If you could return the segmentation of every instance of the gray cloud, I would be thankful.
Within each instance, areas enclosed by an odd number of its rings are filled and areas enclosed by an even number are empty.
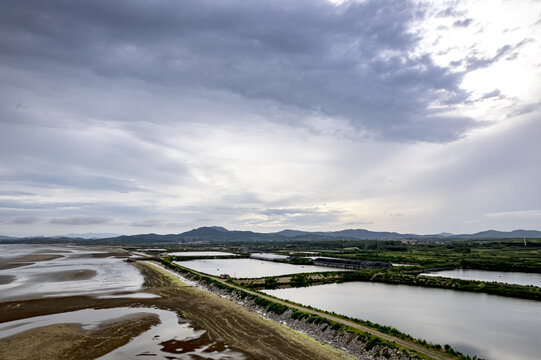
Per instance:
[[[157,227],[161,225],[162,223],[162,221],[158,220],[143,220],[141,221],[136,221],[132,222],[129,224],[130,226],[139,227]]]
[[[468,27],[473,21],[473,19],[469,18],[462,20],[458,20],[453,23],[453,26],[456,27]]]
[[[509,108],[509,112],[507,116],[508,118],[512,118],[523,115],[531,113],[541,109],[541,101],[538,102],[526,104],[514,104]]]
[[[340,221],[342,213],[341,211],[333,210],[327,210],[316,207],[314,208],[293,208],[267,209],[254,211],[254,213],[261,214],[266,216],[265,222],[275,222],[287,226],[293,224],[301,226],[305,226],[329,224]],[[257,222],[258,220],[253,219],[251,223]]]
[[[455,7],[447,7],[446,9],[442,10],[441,10],[435,15],[438,17],[457,17],[464,16],[466,12],[457,10]]]
[[[212,225],[267,231],[303,227],[314,230],[366,225],[404,232],[441,231],[440,226],[456,220],[452,232],[466,231],[466,221],[478,214],[539,208],[538,144],[538,125],[519,132],[516,128],[538,120],[541,105],[534,95],[518,96],[506,79],[489,88],[463,81],[468,72],[515,59],[508,67],[533,76],[538,35],[525,24],[504,24],[509,28],[529,31],[534,40],[513,37],[519,34],[487,25],[492,15],[465,11],[469,5],[456,1],[443,3],[387,0],[346,1],[338,6],[325,0],[259,1],[164,0],[160,2],[85,0],[75,2],[26,0],[0,3],[0,213],[3,232],[64,234],[65,226],[78,224],[96,232],[180,232],[197,226]],[[496,36],[501,31],[502,46],[487,53],[485,36]],[[466,42],[448,38],[456,33],[472,35]],[[490,131],[469,131],[491,125]]]
[[[490,92],[486,93],[479,98],[479,100],[482,100],[496,97],[500,97],[501,95],[501,93],[499,89],[496,89]]]
[[[532,39],[527,38],[514,45],[507,44],[498,49],[496,53],[493,57],[484,57],[470,56],[465,59],[465,63],[467,64],[467,71],[473,71],[481,68],[485,68],[495,63],[503,58],[508,61],[516,59],[518,55],[518,51],[520,48],[533,41]]]
[[[52,218],[50,221],[51,224],[66,225],[94,225],[107,223],[111,219],[99,217],[70,217],[68,218]]]
[[[18,217],[20,218],[13,219],[11,222],[11,223],[16,224],[32,224],[37,222],[40,220],[36,217]]]
[[[274,1],[260,1],[256,7],[243,1],[231,1],[218,7],[214,1],[199,0],[195,1],[164,1],[150,5],[146,1],[114,2],[101,1],[57,2],[26,1],[0,7],[0,46],[4,63],[56,77],[67,77],[67,73],[76,69],[88,70],[101,77],[121,81],[132,79],[175,89],[205,89],[233,94],[254,101],[269,101],[304,112],[345,119],[359,130],[379,137],[399,140],[452,141],[476,124],[472,119],[434,116],[428,104],[443,103],[449,106],[468,96],[458,87],[463,76],[435,64],[428,55],[411,55],[419,40],[408,25],[423,13],[410,2],[381,1],[347,2],[338,7],[324,0],[300,0],[285,6]],[[422,129],[415,127],[419,122],[424,124]],[[417,128],[410,132],[409,125]]]
[[[74,188],[92,190],[105,190],[122,193],[126,193],[136,191],[146,191],[135,185],[129,180],[122,180],[110,178],[103,176],[87,175],[87,176],[68,174],[63,175],[57,174],[49,174],[37,173],[31,174],[19,173],[11,176],[0,177],[1,181],[15,182],[20,184],[37,185],[41,187],[47,187]]]

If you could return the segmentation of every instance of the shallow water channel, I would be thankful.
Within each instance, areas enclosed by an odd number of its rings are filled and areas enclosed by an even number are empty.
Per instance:
[[[297,265],[253,259],[244,259],[217,259],[181,261],[174,261],[179,265],[201,272],[212,275],[228,274],[232,277],[237,278],[256,278],[268,276],[276,276],[289,274],[336,271],[343,271],[346,269],[309,265]]]
[[[467,269],[455,269],[451,270],[446,270],[427,273],[421,275],[453,278],[467,280],[472,280],[492,282],[498,282],[510,284],[527,285],[531,285],[541,287],[541,274],[533,273],[513,272],[491,271]]]
[[[471,293],[449,290],[364,282],[348,282],[350,283],[331,284],[300,288],[265,290],[267,294],[317,308],[393,327],[416,338],[421,338],[433,343],[447,344],[464,353],[488,359],[504,360],[515,359],[539,359],[541,352],[541,302],[530,300],[516,299],[477,293]]]

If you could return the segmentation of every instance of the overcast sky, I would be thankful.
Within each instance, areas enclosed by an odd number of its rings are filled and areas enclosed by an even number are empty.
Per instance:
[[[525,228],[541,230],[541,2],[524,0],[450,1],[340,1],[312,0],[284,1],[149,0],[0,1],[0,234],[19,236],[92,232],[139,233],[177,233],[201,226],[218,225],[233,229],[267,232],[291,228],[305,230],[333,230],[351,228],[421,233],[458,233]]]

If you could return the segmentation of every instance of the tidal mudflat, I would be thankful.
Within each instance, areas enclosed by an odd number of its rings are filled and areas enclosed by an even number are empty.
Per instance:
[[[31,289],[8,299],[0,298],[0,359],[65,359],[98,358],[117,360],[129,358],[148,359],[164,358],[277,359],[292,358],[299,359],[308,358],[327,359],[346,358],[345,354],[305,338],[280,324],[266,320],[234,303],[202,289],[190,285],[148,263],[124,263],[122,257],[129,255],[118,249],[102,248],[44,247],[29,245],[29,250],[13,249],[0,260],[0,264],[17,263],[24,257],[24,264],[18,268],[22,279],[36,275],[32,266],[41,265],[43,274],[48,272],[44,262],[67,260],[66,270],[58,263],[50,263],[55,272],[82,270],[71,268],[74,259],[84,259],[84,269],[91,270],[105,259],[123,264],[111,266],[127,266],[131,268],[120,275],[133,274],[134,278],[128,281],[128,286],[123,288],[114,271],[104,272],[103,284],[109,289],[105,293],[95,289],[88,291],[83,287],[97,274],[84,272],[77,280],[71,279],[63,281],[66,274],[57,274],[46,281],[56,284],[58,291],[32,294]],[[65,283],[80,282],[82,288],[78,289],[71,285],[69,292],[62,289]],[[155,298],[141,297],[137,294],[152,294]],[[4,282],[14,283],[11,278],[4,277]]]
[[[117,293],[121,294],[136,291],[141,288],[144,280],[141,274],[132,266],[120,260],[129,257],[129,253],[115,248],[98,248],[46,245],[0,245],[0,280],[6,279],[0,282],[0,301],[17,300],[53,296],[65,296],[89,294],[111,295]]]
[[[537,301],[517,299],[479,293],[471,293],[449,290],[365,282],[351,282],[347,283],[320,285],[311,287],[264,290],[267,294],[317,308],[393,327],[412,336],[442,345],[449,344],[461,352],[489,359],[505,360],[510,359],[538,359],[541,352],[541,344],[539,340],[541,317],[541,303]]]
[[[345,269],[311,265],[297,265],[253,259],[201,259],[199,260],[182,261],[174,262],[180,265],[197,271],[213,275],[227,274],[235,278],[256,278],[268,276],[276,276],[289,274],[304,273],[339,271],[343,271]]]

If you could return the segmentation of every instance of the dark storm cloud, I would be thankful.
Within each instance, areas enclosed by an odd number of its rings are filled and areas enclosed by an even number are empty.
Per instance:
[[[367,1],[360,3],[347,3],[337,6],[322,0],[304,0],[292,2],[260,1],[256,3],[241,1],[220,2],[203,0],[187,1],[139,1],[40,1],[4,2],[0,7],[0,46],[2,62],[12,67],[41,73],[61,81],[73,69],[88,71],[103,78],[120,80],[135,79],[168,89],[203,89],[234,94],[246,99],[270,101],[306,114],[312,113],[346,120],[356,128],[373,136],[397,140],[452,141],[476,125],[472,119],[443,116],[429,109],[429,105],[442,104],[448,108],[468,97],[459,87],[463,74],[449,72],[446,68],[436,65],[428,55],[411,55],[419,40],[408,25],[423,14],[423,10],[406,1]]]
[[[99,217],[70,217],[68,218],[54,218],[50,220],[50,224],[67,225],[94,225],[107,223],[111,219]]]

